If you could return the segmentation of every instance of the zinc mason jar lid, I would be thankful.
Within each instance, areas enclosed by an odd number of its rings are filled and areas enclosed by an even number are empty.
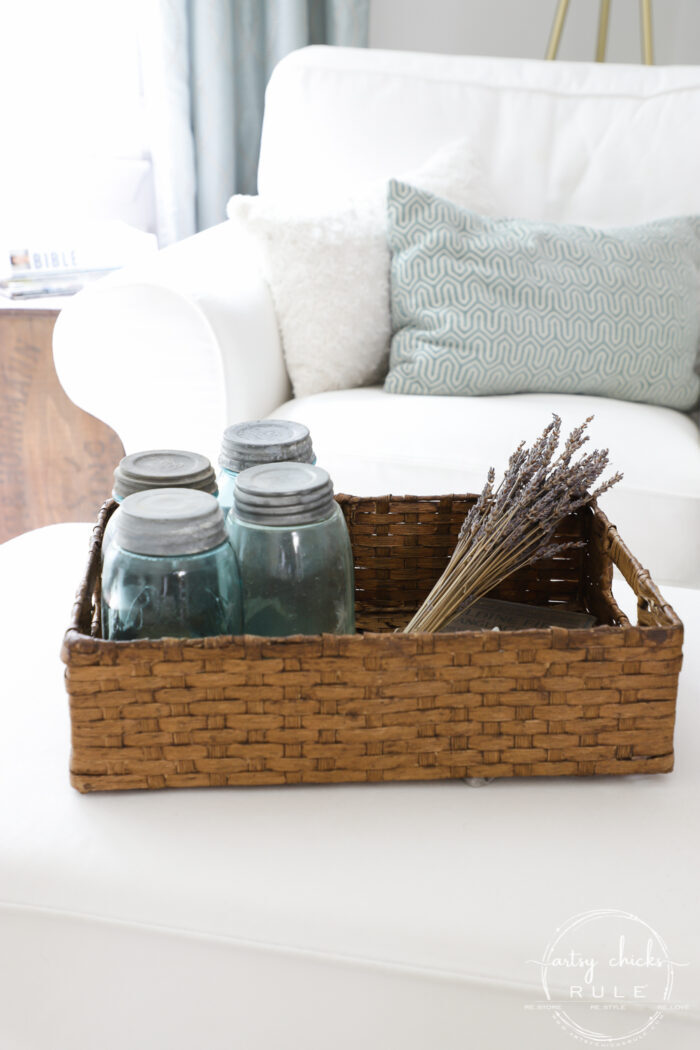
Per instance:
[[[227,427],[223,434],[219,465],[232,473],[239,473],[255,465],[288,461],[311,463],[315,459],[309,429],[299,422],[275,419],[240,422]]]
[[[295,462],[282,462],[258,465],[239,473],[234,494],[233,512],[239,520],[265,526],[286,527],[310,524],[327,519],[334,512],[335,503],[331,478],[324,469],[307,463]]]
[[[221,508],[215,496],[200,490],[185,488],[160,488],[133,493],[125,498],[113,515],[114,524],[113,543],[131,553],[155,556],[189,555],[208,551],[227,541],[228,537]]]
[[[164,449],[138,452],[124,457],[115,469],[113,493],[116,498],[121,500],[134,493],[148,489],[184,487],[201,490],[208,493],[215,494],[217,490],[217,483],[214,469],[208,458],[196,452],[181,450]]]

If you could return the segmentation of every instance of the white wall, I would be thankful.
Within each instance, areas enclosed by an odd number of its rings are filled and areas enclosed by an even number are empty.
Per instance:
[[[75,222],[117,218],[147,230],[154,229],[153,183],[140,78],[137,25],[139,0],[31,0],[0,0],[0,84],[2,139],[0,170],[0,240],[6,243],[18,237],[19,243]]]
[[[464,54],[543,58],[558,0],[370,0],[370,47]],[[700,0],[652,0],[655,60],[659,64],[700,64]],[[599,0],[571,0],[558,58],[585,62],[595,57]],[[639,0],[612,0],[608,40],[607,60],[613,62],[640,62],[641,49]]]

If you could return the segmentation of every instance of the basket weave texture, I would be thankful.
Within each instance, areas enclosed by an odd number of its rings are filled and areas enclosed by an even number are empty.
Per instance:
[[[355,636],[237,637],[110,642],[100,638],[99,613],[100,546],[105,525],[116,505],[111,500],[103,506],[91,543],[87,569],[62,649],[72,725],[71,783],[80,791],[174,787],[666,772],[672,770],[675,706],[682,655],[683,625],[600,510],[588,508],[563,522],[558,534],[584,540],[586,545],[520,571],[492,593],[494,597],[592,612],[600,625],[591,628],[461,632],[445,634],[399,633],[444,568],[473,496],[359,498],[339,495],[354,549],[358,632]],[[638,625],[632,626],[616,604],[610,590],[614,563],[638,596]]]

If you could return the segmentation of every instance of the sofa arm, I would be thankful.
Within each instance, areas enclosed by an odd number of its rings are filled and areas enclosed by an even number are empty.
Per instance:
[[[275,313],[268,288],[232,224],[224,223],[163,251],[138,266],[126,268],[83,290],[60,313],[54,332],[54,361],[60,382],[74,403],[109,424],[120,436],[127,453],[150,447],[192,448],[216,459],[224,426],[234,421],[265,416],[289,398],[289,382],[281,349]]]

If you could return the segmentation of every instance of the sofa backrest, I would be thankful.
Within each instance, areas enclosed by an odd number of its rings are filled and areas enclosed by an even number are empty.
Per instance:
[[[312,46],[289,55],[275,68],[267,92],[259,174],[259,193],[281,199],[333,196],[414,169],[448,140],[469,137],[491,193],[495,214],[606,226],[630,224],[660,217],[700,212],[700,67],[650,67],[451,56]]]

